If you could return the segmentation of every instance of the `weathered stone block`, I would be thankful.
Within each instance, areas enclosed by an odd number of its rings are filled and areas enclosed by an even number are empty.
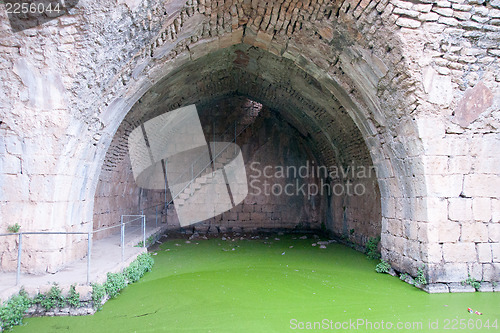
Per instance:
[[[414,4],[412,8],[414,10],[424,13],[428,13],[432,8],[432,4]]]
[[[451,17],[453,14],[453,9],[449,8],[441,7],[436,7],[438,8],[434,8],[431,10],[437,13],[442,16]]]
[[[440,17],[439,14],[432,12],[428,12],[430,13],[424,13],[420,14],[418,18],[420,21],[431,22],[436,22],[439,18]]]
[[[486,281],[500,281],[500,264],[498,263],[486,263],[482,265],[483,267],[483,279]]]
[[[428,243],[438,242],[439,240],[439,230],[437,226],[437,223],[420,223],[418,231],[418,238],[421,242]]]
[[[474,243],[444,243],[443,246],[443,257],[446,262],[451,263],[460,263],[471,262],[476,260],[476,249]]]
[[[480,263],[491,263],[492,261],[492,257],[491,244],[487,243],[478,243],[476,246],[478,255],[478,259]]]
[[[463,191],[465,196],[470,197],[500,197],[500,177],[494,175],[478,174],[473,174],[469,175],[464,175],[464,182]]]
[[[473,201],[472,205],[473,211],[473,217],[475,221],[480,221],[487,222],[491,220],[491,202],[490,198],[474,198]]]
[[[396,21],[396,25],[405,28],[415,29],[420,27],[421,23],[420,21],[404,17],[399,17]]]
[[[425,179],[427,186],[429,196],[442,197],[458,197],[462,190],[462,183],[463,175],[426,175]]]
[[[450,8],[451,6],[451,2],[446,0],[441,0],[443,1],[437,1],[436,4],[437,7],[446,8]]]
[[[466,174],[470,172],[472,164],[472,160],[470,156],[453,156],[449,158],[448,171],[449,173],[454,174],[458,173],[459,174]]]
[[[9,174],[17,174],[21,173],[21,160],[19,157],[9,154],[2,154],[4,155],[0,155],[0,173]]]
[[[480,81],[474,88],[470,88],[465,91],[463,98],[459,102],[457,107],[455,111],[455,119],[461,126],[466,127],[476,119],[483,112],[492,104],[493,96],[491,91]]]
[[[444,137],[445,133],[445,124],[438,117],[426,116],[422,116],[418,118],[417,117],[418,135],[421,138],[434,138],[438,137],[439,138]],[[431,158],[435,157],[431,155],[428,157],[423,155],[423,158]],[[442,163],[442,160],[438,160],[438,161]]]
[[[443,259],[442,249],[442,245],[437,243],[432,243],[430,244],[421,244],[420,248],[421,250],[422,259],[424,262],[431,263],[438,263],[442,261]]]
[[[3,180],[2,185],[0,189],[0,201],[7,201],[14,202],[29,201],[29,177],[25,174],[21,174],[11,175],[7,174],[2,176]]]
[[[449,201],[448,210],[448,218],[453,221],[471,221],[473,217],[472,212],[472,199],[466,198],[452,198],[448,199],[448,203]]]
[[[492,251],[493,262],[498,263],[500,263],[500,243],[494,243],[490,245],[492,246],[491,247]]]
[[[394,14],[406,16],[413,18],[414,18],[418,17],[420,13],[417,11],[409,9],[405,9],[397,7],[393,10],[393,12]]]
[[[488,237],[490,242],[495,242],[499,243],[500,241],[500,224],[496,223],[491,223],[489,224],[488,225]]]
[[[500,199],[491,199],[492,218],[492,222],[496,223],[499,222],[500,222]]]
[[[475,279],[479,281],[483,280],[482,279],[482,264],[477,262],[467,263],[468,267],[468,271],[470,276]]]
[[[402,236],[402,221],[398,219],[388,219],[387,222],[387,231],[394,236]]]
[[[460,282],[468,278],[468,273],[467,264],[463,263],[446,263],[444,264],[440,263],[438,264],[429,264],[428,273],[429,271],[429,283],[440,282]]]
[[[466,242],[488,242],[488,229],[486,224],[479,222],[475,222],[473,223],[462,223],[462,231],[460,240]]]
[[[499,175],[500,173],[500,160],[499,158],[489,157],[485,157],[487,158],[476,159],[474,165],[474,171],[477,173],[491,174],[495,174]]]
[[[453,17],[458,19],[461,20],[467,20],[471,18],[472,14],[471,14],[467,12],[456,11],[453,13]]]
[[[448,173],[448,157],[446,156],[422,156],[422,160],[424,165],[424,170],[425,174],[432,175],[439,174],[437,175],[442,175]],[[435,134],[439,135],[439,131]]]
[[[430,294],[441,293],[449,293],[449,289],[448,285],[441,283],[431,283],[433,284],[428,284],[423,287],[423,290]]]
[[[416,241],[407,241],[405,249],[406,249],[405,254],[408,257],[417,261],[422,261],[420,247],[420,242]]]
[[[500,146],[500,135],[496,134],[487,134],[480,136],[474,136],[472,139],[472,148],[477,154],[481,159],[487,157],[494,158],[498,158],[498,153]],[[476,173],[480,173],[477,170]]]
[[[432,222],[442,222],[448,220],[448,202],[446,199],[434,197],[426,197],[427,213],[427,221]]]
[[[461,233],[461,227],[459,223],[453,222],[442,222],[438,224],[438,232],[439,242],[455,242],[459,240]]]
[[[5,146],[6,151],[11,154],[20,155],[23,153],[23,139],[13,135],[8,135],[3,138],[3,139]]]
[[[476,289],[469,285],[463,285],[463,284],[459,282],[449,283],[449,288],[450,292],[455,293],[476,292]]]
[[[389,219],[395,217],[395,202],[394,198],[390,197],[383,199],[381,203],[382,211],[382,216]]]

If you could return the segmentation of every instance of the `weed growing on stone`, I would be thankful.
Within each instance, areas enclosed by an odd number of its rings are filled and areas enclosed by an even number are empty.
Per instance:
[[[0,332],[21,324],[26,313],[32,305],[39,304],[47,311],[57,307],[62,308],[66,306],[77,308],[81,306],[80,295],[76,290],[76,284],[71,285],[68,296],[64,297],[58,285],[54,283],[50,290],[45,294],[39,294],[32,299],[28,295],[22,288],[18,294],[12,297],[0,307]],[[123,288],[129,283],[133,283],[140,279],[146,272],[151,271],[154,261],[152,257],[149,253],[144,253],[140,255],[122,273],[108,273],[108,278],[104,285],[94,283],[92,286],[92,300],[94,309],[98,311],[102,309],[102,301],[107,293],[110,298],[116,297]]]
[[[155,240],[155,235],[153,235],[149,236],[146,240],[146,247],[150,246]],[[143,241],[141,241],[134,247],[143,247]]]
[[[76,287],[74,284],[70,286],[70,288],[66,301],[70,307],[77,308],[81,306],[80,299],[80,295],[77,291],[76,293]]]
[[[479,281],[474,278],[469,274],[467,279],[461,282],[461,284],[465,286],[465,285],[469,285],[475,288],[476,292],[477,291],[479,290],[481,285],[481,281]]]
[[[12,297],[0,307],[0,331],[9,329],[16,325],[21,325],[25,314],[32,304],[32,301],[25,291],[21,289],[18,295]]]
[[[401,280],[408,283],[413,284],[413,278],[407,273],[402,273],[400,276],[400,280]]]
[[[427,284],[427,281],[425,277],[424,272],[425,265],[422,265],[417,271],[417,275],[415,279],[415,284],[417,287],[422,286]]]
[[[124,274],[122,273],[108,273],[107,276],[107,280],[104,284],[104,287],[106,292],[109,296],[111,298],[115,298],[123,288],[127,285]]]
[[[154,263],[152,256],[148,254],[140,254],[130,265],[130,266],[124,269],[123,273],[128,282],[129,283],[133,283],[137,281],[147,272],[151,270]]]
[[[11,225],[7,227],[8,232],[12,233],[16,233],[19,232],[19,231],[21,227],[18,223],[13,224],[15,225]]]
[[[47,311],[56,307],[61,308],[65,306],[66,302],[65,298],[62,294],[60,289],[56,283],[51,288],[47,294],[38,294],[34,299],[34,304],[39,304]]]
[[[96,311],[100,311],[102,308],[102,301],[106,293],[104,286],[100,284],[94,283],[92,285],[92,297],[93,307]]]
[[[381,255],[378,251],[378,245],[380,241],[380,237],[371,237],[373,238],[369,238],[367,242],[366,241],[365,252],[366,254],[369,259],[380,259]]]
[[[376,265],[375,270],[378,273],[388,273],[391,267],[389,263],[382,259],[380,263]]]

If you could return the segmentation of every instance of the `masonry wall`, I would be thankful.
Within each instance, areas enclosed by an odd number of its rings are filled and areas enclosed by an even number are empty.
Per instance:
[[[498,151],[499,42],[498,1],[383,1],[298,2],[229,1],[171,2],[167,3],[97,2],[80,3],[67,15],[19,32],[11,32],[5,10],[1,10],[0,86],[2,90],[0,155],[2,160],[0,205],[2,230],[14,221],[19,221],[23,230],[63,230],[86,231],[92,229],[93,202],[103,161],[117,129],[134,104],[162,78],[173,78],[182,64],[193,64],[207,54],[212,61],[192,67],[190,73],[202,71],[216,82],[205,86],[213,91],[234,90],[303,112],[290,112],[288,120],[309,133],[318,151],[346,151],[348,145],[341,139],[348,135],[329,123],[346,124],[349,118],[358,129],[377,170],[382,210],[382,255],[398,270],[413,273],[424,263],[430,282],[457,281],[470,274],[488,280],[499,276],[498,233],[498,164],[492,151]],[[27,266],[40,271],[56,269],[66,262],[85,255],[85,241],[75,236],[49,243],[26,243]],[[16,248],[12,244],[1,248],[12,256]],[[183,104],[179,94],[170,104]],[[237,50],[230,45],[250,46]],[[293,107],[297,102],[311,107]],[[238,73],[229,78],[225,71]]]
[[[380,196],[376,180],[376,170],[367,158],[364,165],[359,162],[359,158],[365,156],[364,149],[354,146],[350,151],[352,162],[343,168],[339,165],[327,165],[317,158],[306,140],[278,114],[267,107],[241,96],[229,96],[198,104],[197,109],[207,142],[220,140],[230,142],[237,132],[237,142],[242,150],[250,192],[243,202],[227,212],[187,228],[202,232],[214,232],[233,230],[255,231],[265,229],[330,230],[339,237],[345,237],[360,245],[364,245],[368,238],[380,236]],[[121,214],[131,214],[139,210],[140,190],[135,184],[130,167],[126,144],[129,125],[126,121],[120,127],[112,143],[102,170],[96,198],[94,222],[111,221],[106,225],[118,224]],[[175,213],[171,211],[167,221],[170,229],[180,228]],[[165,197],[162,191],[150,204],[161,204]],[[159,219],[163,219],[161,205]],[[353,164],[356,159],[359,165]],[[172,194],[168,193],[169,201]]]

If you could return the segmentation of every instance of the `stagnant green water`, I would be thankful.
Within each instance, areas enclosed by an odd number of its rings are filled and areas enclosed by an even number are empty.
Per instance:
[[[317,331],[348,332],[446,332],[450,331],[469,332],[479,331],[474,327],[483,326],[481,331],[500,332],[500,293],[438,294],[430,295],[391,276],[374,272],[376,261],[368,260],[363,254],[339,244],[331,244],[325,249],[311,246],[313,239],[302,240],[283,235],[279,241],[270,239],[227,241],[217,239],[192,241],[189,245],[183,240],[170,240],[157,249],[153,271],[135,284],[128,286],[118,298],[108,301],[101,311],[92,316],[27,318],[23,326],[14,328],[14,332],[213,332],[279,332],[312,331],[309,325],[316,325]],[[484,315],[469,314],[467,308],[479,311]]]

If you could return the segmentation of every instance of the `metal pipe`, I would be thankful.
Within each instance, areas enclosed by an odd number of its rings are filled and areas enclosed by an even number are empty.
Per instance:
[[[145,215],[143,215],[143,222],[142,220],[143,228],[143,246],[145,249],[146,245],[146,222]]]
[[[18,236],[18,257],[17,266],[16,281],[16,285],[19,285],[20,281],[21,262],[22,246],[22,233],[19,233]]]
[[[87,282],[88,286],[90,283],[90,279],[91,261],[91,251],[92,245],[91,247],[92,241],[92,232],[89,232],[88,235],[88,246],[87,265]]]
[[[124,234],[125,224],[123,222],[123,215],[121,218],[121,253],[121,260],[123,263],[124,259],[124,242],[125,232]]]

